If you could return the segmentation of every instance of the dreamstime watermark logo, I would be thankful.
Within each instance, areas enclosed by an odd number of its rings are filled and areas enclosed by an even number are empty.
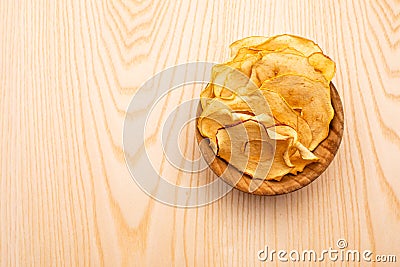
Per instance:
[[[341,237],[336,243],[336,248],[331,247],[318,251],[311,249],[300,250],[294,249],[289,251],[287,250],[279,250],[271,249],[266,245],[264,249],[257,251],[257,259],[264,262],[268,261],[271,262],[275,261],[284,262],[319,262],[330,261],[335,262],[339,261],[344,262],[396,262],[397,258],[396,255],[379,255],[370,250],[364,250],[362,251],[354,249],[347,249],[348,245],[347,241]]]
[[[181,137],[190,140],[194,140],[196,136],[182,136],[182,129],[191,123],[194,129],[198,113],[200,99],[192,96],[198,95],[199,91],[184,99],[185,91],[184,86],[198,84],[203,88],[209,83],[214,63],[204,62],[194,62],[171,67],[157,74],[143,84],[136,92],[127,110],[123,132],[123,145],[126,164],[133,178],[140,188],[150,196],[163,203],[178,207],[196,207],[208,204],[227,194],[233,187],[221,179],[215,179],[207,184],[192,186],[178,185],[165,178],[169,175],[188,177],[195,173],[203,172],[213,160],[202,156],[196,159],[189,159],[184,156],[178,142]],[[242,81],[249,81],[248,77],[236,70],[231,75],[239,75]],[[151,144],[155,143],[155,139],[160,139],[161,149],[151,149]],[[170,104],[171,100],[181,100],[175,103],[173,107],[166,112],[164,108]],[[200,151],[209,144],[205,139],[198,144]],[[245,102],[251,108],[257,105]],[[263,106],[270,110],[266,102]],[[254,184],[258,186],[262,183],[258,182]],[[164,168],[166,163],[170,168]],[[219,84],[215,80],[213,84]]]

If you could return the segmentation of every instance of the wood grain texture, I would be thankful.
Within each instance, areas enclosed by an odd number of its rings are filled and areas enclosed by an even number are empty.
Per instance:
[[[203,143],[206,139],[201,134],[198,128],[196,130],[196,138],[199,142],[199,146],[203,156],[210,167],[217,176],[223,178],[227,183],[244,192],[259,195],[263,195],[274,196],[289,193],[300,189],[309,184],[319,177],[326,169],[332,161],[338,150],[342,139],[344,128],[344,117],[342,103],[339,95],[334,85],[330,82],[330,94],[332,106],[335,114],[329,126],[329,135],[313,150],[313,154],[319,158],[320,161],[307,165],[301,173],[300,171],[297,175],[285,174],[279,182],[272,180],[267,180],[255,182],[252,187],[252,177],[240,171],[233,166],[229,164],[224,160],[216,156],[209,145],[209,140]],[[199,104],[198,113],[200,116],[202,110]]]
[[[183,1],[96,0],[45,1],[0,1],[0,146],[0,266],[259,266],[256,253],[266,245],[275,249],[324,249],[335,246],[337,239],[346,238],[350,248],[371,250],[381,254],[396,254],[400,259],[400,119],[400,2],[395,0],[357,1],[353,0],[299,1],[295,0]],[[159,203],[142,192],[132,179],[125,165],[122,147],[122,132],[126,109],[136,90],[151,76],[169,66],[196,60],[222,62],[228,57],[228,43],[251,34],[270,36],[286,32],[303,36],[316,41],[337,64],[337,74],[333,81],[343,101],[345,117],[345,130],[341,146],[333,162],[323,175],[309,186],[293,193],[271,198],[251,195],[235,190],[213,204],[193,209],[178,209]],[[181,174],[178,179],[189,179],[190,184],[216,178],[209,170],[198,175]],[[193,131],[184,142],[185,153],[196,155]],[[196,97],[200,91],[193,90],[185,93]],[[175,99],[171,98],[166,105],[173,106]],[[364,263],[350,263],[357,267]]]

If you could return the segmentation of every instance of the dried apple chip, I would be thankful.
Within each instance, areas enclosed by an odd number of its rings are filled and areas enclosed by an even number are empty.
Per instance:
[[[266,53],[261,60],[254,64],[253,69],[257,74],[258,79],[261,84],[265,81],[273,78],[279,76],[290,74],[295,74],[304,76],[309,78],[315,81],[327,82],[323,74],[316,71],[312,65],[308,62],[308,58],[301,56],[293,54],[279,53]]]
[[[270,80],[265,81],[262,85],[260,89],[276,92],[284,98],[290,106],[300,107],[302,110],[303,117],[310,127],[312,134],[312,140],[308,148],[313,151],[318,145],[322,141],[328,136],[329,130],[329,125],[334,116],[334,112],[331,103],[329,86],[325,83],[316,82],[302,76],[296,75],[283,75]]]
[[[252,56],[258,56],[258,54],[262,51],[260,50],[247,47],[243,47],[239,49],[235,55],[235,57],[231,60],[234,61],[241,61],[246,59],[247,57]]]
[[[273,51],[278,50],[283,48],[281,47],[289,47],[296,50],[300,52],[307,57],[314,53],[318,52],[322,52],[321,48],[316,44],[312,41],[298,36],[286,34],[275,36],[270,38],[263,43],[254,46],[255,49],[268,50]]]
[[[210,100],[214,97],[214,93],[213,88],[211,83],[208,83],[204,90],[200,93],[200,100],[203,111],[204,110],[208,104]]]
[[[308,58],[309,63],[313,66],[315,70],[320,71],[324,76],[327,81],[330,82],[334,76],[336,71],[336,67],[334,62],[328,57],[326,56],[322,53],[315,53],[311,55]]]
[[[287,149],[283,156],[285,162],[290,168],[296,166],[294,165],[291,158],[295,153],[299,153],[301,158],[307,161],[316,161],[319,159],[298,140],[298,132],[289,126],[281,125],[282,126],[277,126],[267,129],[268,134],[272,139],[277,140],[286,140],[290,139]]]
[[[290,159],[292,163],[294,166],[290,171],[289,173],[296,175],[298,172],[302,172],[307,165],[311,163],[315,162],[319,160],[318,158],[308,159],[303,159],[300,154],[299,151],[296,151],[295,154],[292,155]]]
[[[262,93],[266,100],[271,110],[272,116],[276,119],[277,123],[290,126],[296,131],[298,132],[299,136],[299,141],[305,145],[305,146],[309,146],[311,142],[312,138],[312,133],[310,128],[306,121],[295,112],[284,99],[277,93],[272,91],[266,90],[262,90]]]
[[[242,47],[244,48],[240,48],[236,55],[232,60],[234,62],[246,60],[249,57],[256,57],[259,59],[265,55],[269,53],[279,53],[292,54],[301,56],[305,56],[302,53],[292,48],[288,47],[283,47],[282,49],[274,50],[275,51],[267,50],[262,50],[250,47]]]
[[[256,58],[248,57],[247,59],[240,62],[230,62],[222,64],[215,65],[212,70],[212,76],[211,87],[213,91],[213,95],[218,98],[227,99],[232,99],[237,91],[244,88],[248,86],[249,82],[249,78],[252,64],[258,59]]]
[[[263,125],[251,120],[249,120],[239,124],[218,130],[216,137],[218,146],[218,156],[225,160],[240,171],[249,175],[254,178],[263,179],[269,175],[272,162],[274,157],[275,141],[269,138]]]
[[[230,51],[231,56],[235,56],[240,48],[247,47],[257,46],[257,45],[262,43],[269,39],[267,38],[269,37],[259,36],[250,36],[236,41],[229,45]]]
[[[231,109],[219,99],[213,99],[210,103],[204,110],[198,120],[198,128],[201,134],[205,137],[210,138],[210,145],[216,153],[216,136],[218,129],[225,127],[225,126],[234,124],[243,120],[249,119],[253,116],[247,114],[243,114],[237,115],[233,113]]]

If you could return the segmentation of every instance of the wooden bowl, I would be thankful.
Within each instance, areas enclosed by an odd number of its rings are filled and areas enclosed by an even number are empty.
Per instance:
[[[249,190],[249,186],[252,179],[251,177],[238,171],[237,169],[215,155],[209,145],[209,141],[203,137],[196,126],[196,138],[199,143],[200,149],[206,161],[215,174],[222,178],[224,181],[238,189],[245,192],[258,195],[277,195],[289,193],[299,189],[309,184],[322,174],[332,161],[340,145],[343,134],[344,124],[344,116],[342,103],[338,93],[334,85],[330,82],[331,101],[335,114],[333,119],[330,124],[330,129],[328,137],[317,146],[313,153],[321,159],[317,162],[307,165],[304,170],[296,175],[288,174],[283,177],[280,181],[263,181],[261,185],[254,191]],[[201,111],[201,107],[199,104],[199,115]],[[207,140],[205,143],[201,141]]]

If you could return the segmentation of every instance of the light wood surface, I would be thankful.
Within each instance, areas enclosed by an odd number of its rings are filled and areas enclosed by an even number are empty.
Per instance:
[[[398,266],[400,259],[400,88],[400,2],[395,0],[349,1],[155,1],[121,0],[22,1],[0,0],[0,148],[0,266],[258,266],[257,252],[266,245],[274,249],[311,249],[320,250],[334,247],[338,238],[345,238],[351,249],[369,249],[378,254],[396,254],[398,262],[387,266]],[[122,146],[122,134],[125,111],[136,90],[151,76],[169,66],[196,60],[220,62],[227,58],[229,42],[251,35],[273,35],[285,32],[300,35],[315,40],[337,64],[337,74],[333,81],[343,101],[345,117],[345,130],[341,146],[333,162],[324,174],[309,186],[293,193],[276,197],[254,196],[235,190],[216,202],[200,208],[180,209],[159,203],[141,191],[131,177],[125,164]],[[178,179],[199,183],[216,178],[210,170],[197,175],[181,174]],[[187,154],[196,154],[194,133],[189,131],[182,145]],[[195,97],[200,92],[198,88],[189,93]],[[166,106],[174,106],[172,97]],[[276,261],[267,265],[278,266]]]

